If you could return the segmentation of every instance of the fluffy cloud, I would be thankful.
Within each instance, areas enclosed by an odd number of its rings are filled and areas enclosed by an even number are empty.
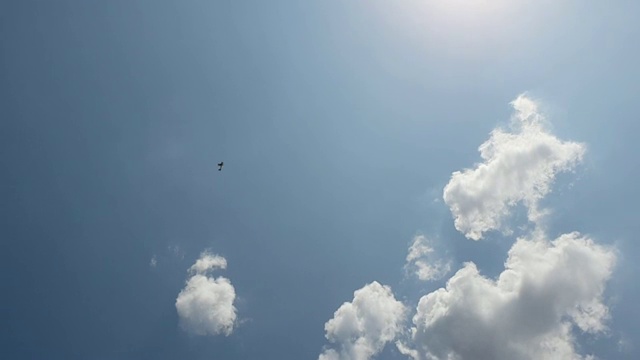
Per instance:
[[[489,139],[478,148],[483,162],[470,169],[454,172],[449,182],[444,188],[443,199],[450,208],[455,220],[455,227],[467,237],[474,240],[482,239],[484,232],[501,228],[501,222],[509,213],[511,207],[522,201],[529,210],[529,219],[535,222],[542,214],[538,208],[538,201],[548,193],[556,174],[560,172],[570,170],[581,161],[586,148],[584,144],[567,141],[561,141],[545,129],[545,118],[539,111],[536,103],[522,94],[511,103],[515,111],[509,132],[498,128],[492,132]]]
[[[560,140],[545,129],[545,119],[538,110],[537,104],[523,95],[512,102],[515,112],[509,132],[497,128],[479,149],[483,162],[474,168],[454,173],[444,189],[443,199],[453,213],[456,228],[469,238],[479,240],[486,231],[503,229],[502,224],[514,205],[522,202],[528,210],[528,218],[535,226],[528,236],[517,239],[508,254],[504,270],[496,279],[481,275],[475,264],[469,261],[450,278],[445,286],[420,298],[409,332],[402,329],[405,308],[388,289],[375,282],[355,292],[353,302],[343,304],[325,325],[326,337],[334,346],[325,350],[319,360],[344,359],[368,359],[380,352],[387,343],[400,338],[395,344],[400,352],[416,360],[471,360],[590,359],[594,357],[580,355],[574,337],[576,331],[595,334],[605,332],[609,311],[602,298],[606,284],[611,277],[616,258],[614,250],[597,244],[589,238],[574,231],[550,241],[544,233],[540,220],[544,212],[539,207],[539,202],[548,192],[558,172],[572,170],[582,159],[586,148],[583,144]],[[439,261],[428,238],[420,235],[415,237],[407,255],[405,268],[424,280],[441,278],[449,271],[450,264]]]
[[[380,352],[387,343],[394,340],[401,330],[406,314],[406,308],[402,303],[396,300],[390,288],[382,285],[377,282],[373,282],[354,292],[354,298],[352,302],[346,302],[334,313],[334,317],[325,324],[326,338],[335,345],[335,349],[327,349],[319,356],[319,360],[366,360]]]
[[[222,269],[226,269],[227,265],[227,261],[224,257],[206,252],[203,252],[198,260],[193,264],[189,270],[193,274],[204,274],[211,270]]]
[[[410,271],[416,275],[421,280],[425,281],[441,279],[443,277],[450,271],[451,263],[438,259],[434,256],[435,253],[428,239],[423,235],[417,235],[409,249],[406,261],[405,269]]]
[[[561,141],[544,129],[545,120],[538,110],[537,104],[522,95],[511,103],[515,110],[510,133],[497,128],[479,149],[484,162],[474,168],[454,173],[444,190],[444,201],[450,207],[457,229],[470,239],[479,240],[485,231],[501,229],[501,223],[515,204],[521,202],[528,208],[528,217],[536,226],[528,236],[517,240],[509,252],[504,271],[494,280],[481,275],[474,263],[468,262],[448,281],[446,286],[422,297],[417,307],[408,343],[396,342],[399,351],[414,359],[480,360],[561,359],[583,359],[575,347],[574,332],[597,333],[605,332],[609,311],[603,300],[603,293],[616,261],[613,249],[595,244],[592,240],[575,232],[563,235],[552,241],[548,240],[539,221],[544,212],[538,208],[539,201],[549,192],[557,172],[570,170],[582,160],[585,149],[583,144]],[[416,241],[410,250],[407,260],[432,252],[428,244]]]
[[[215,278],[206,276],[208,272],[217,269],[225,269],[227,265],[226,259],[220,256],[204,252],[189,270],[192,275],[188,280],[184,289],[179,293],[175,305],[179,316],[181,328],[196,335],[216,335],[220,334],[231,335],[236,319],[236,309],[233,304],[235,297],[235,289],[227,278],[221,277]]]
[[[598,245],[577,233],[569,233],[551,241],[542,238],[518,240],[511,249],[503,271],[496,281],[480,275],[474,263],[468,263],[449,280],[445,288],[439,289],[421,298],[413,321],[412,336],[413,350],[399,342],[400,351],[417,359],[490,359],[495,360],[542,359],[582,359],[576,352],[572,335],[572,328],[576,327],[585,332],[596,333],[606,330],[604,322],[608,316],[608,310],[602,301],[603,292],[615,262],[615,256],[612,250]]]

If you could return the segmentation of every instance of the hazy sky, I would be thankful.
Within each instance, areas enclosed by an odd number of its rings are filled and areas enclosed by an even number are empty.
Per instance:
[[[2,276],[0,357],[10,359],[544,359],[635,359],[640,357],[640,289],[636,284],[639,224],[637,144],[640,47],[640,3],[631,1],[524,0],[270,1],[21,0],[0,2],[0,233]]]

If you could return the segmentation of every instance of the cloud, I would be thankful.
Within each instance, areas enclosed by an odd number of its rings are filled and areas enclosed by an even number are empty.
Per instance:
[[[544,128],[546,119],[541,115],[535,102],[522,95],[511,103],[515,110],[510,131],[494,130],[489,139],[479,148],[483,162],[474,168],[454,173],[444,189],[443,198],[453,214],[456,229],[472,239],[479,240],[486,231],[503,229],[502,222],[516,203],[523,203],[528,210],[528,220],[536,225],[527,237],[519,238],[509,251],[504,271],[494,280],[481,275],[474,263],[469,262],[449,279],[445,287],[423,296],[419,301],[408,342],[395,342],[400,352],[414,359],[480,360],[561,359],[593,359],[593,356],[580,356],[573,337],[576,330],[586,333],[597,334],[606,332],[609,310],[603,301],[603,293],[616,261],[615,250],[597,244],[587,237],[575,232],[563,235],[552,241],[547,238],[539,221],[545,212],[539,208],[539,201],[548,193],[557,173],[573,169],[582,159],[586,148],[584,144],[560,141]],[[416,239],[409,252],[407,262],[433,252],[426,240]]]
[[[319,356],[319,360],[365,360],[370,358],[381,351],[388,342],[393,341],[403,328],[406,312],[406,308],[401,302],[396,300],[390,288],[375,281],[354,292],[354,298],[352,302],[346,302],[334,313],[334,317],[325,323],[326,338],[334,345],[335,349],[327,349]]]
[[[528,209],[528,220],[535,225],[528,235],[517,239],[509,251],[503,272],[496,278],[489,278],[481,274],[474,263],[468,262],[450,278],[445,287],[420,297],[409,331],[402,328],[406,308],[394,298],[390,290],[375,282],[355,292],[353,302],[343,304],[325,325],[326,336],[332,345],[320,355],[320,360],[343,359],[368,359],[379,353],[387,343],[395,340],[399,352],[416,360],[504,360],[547,359],[595,359],[592,355],[582,356],[575,340],[576,332],[595,334],[606,333],[609,310],[603,300],[606,283],[611,277],[617,259],[614,249],[596,244],[592,239],[577,232],[567,233],[551,241],[545,234],[541,222],[544,211],[539,208],[539,201],[548,193],[558,172],[571,170],[582,161],[586,148],[584,144],[560,140],[545,129],[546,119],[541,115],[535,102],[523,95],[512,102],[515,112],[509,132],[497,128],[479,149],[483,162],[473,168],[454,173],[444,189],[443,198],[452,211],[456,228],[469,238],[479,241],[486,231],[503,230],[502,223],[516,204],[521,203]],[[424,280],[441,278],[449,271],[450,265],[437,258],[431,242],[426,236],[417,235],[408,250],[405,268]]]
[[[572,332],[575,327],[587,333],[598,333],[606,330],[605,322],[608,317],[608,309],[602,300],[606,281],[610,278],[616,257],[612,250],[598,245],[588,238],[574,232],[549,241],[538,235],[533,239],[518,239],[509,252],[504,270],[496,280],[481,276],[474,263],[467,263],[448,281],[447,286],[421,297],[413,321],[411,340],[413,348],[398,342],[399,351],[416,359],[501,360],[538,359],[582,359],[576,352]]]
[[[198,260],[190,267],[189,272],[193,275],[187,280],[185,288],[178,295],[175,305],[179,316],[180,326],[186,331],[198,335],[214,335],[223,334],[229,336],[233,331],[236,320],[236,309],[233,304],[235,299],[235,290],[229,279],[222,277],[215,278],[206,276],[208,272],[217,269],[225,269],[227,265],[226,259],[220,256],[203,252]]]
[[[409,249],[406,261],[405,270],[411,271],[413,273],[422,281],[438,280],[447,275],[451,268],[451,262],[436,258],[434,250],[431,245],[429,240],[423,235],[417,235]]]
[[[489,139],[478,148],[483,162],[473,168],[454,172],[443,193],[444,202],[448,205],[455,219],[455,227],[468,238],[478,240],[482,238],[484,232],[501,229],[503,219],[509,215],[510,208],[521,201],[527,207],[530,221],[537,222],[544,213],[538,209],[538,201],[550,191],[550,187],[557,173],[573,169],[581,161],[586,149],[584,144],[568,141],[561,141],[545,129],[546,118],[540,113],[537,103],[522,94],[511,103],[515,111],[509,132],[499,128],[492,131]]]
[[[151,259],[149,264],[151,268],[155,268],[157,265],[157,259],[156,255],[153,255]]]
[[[224,257],[210,253],[205,251],[201,255],[199,259],[193,264],[189,270],[193,274],[205,274],[209,271],[219,269],[226,269],[227,265],[227,261]]]

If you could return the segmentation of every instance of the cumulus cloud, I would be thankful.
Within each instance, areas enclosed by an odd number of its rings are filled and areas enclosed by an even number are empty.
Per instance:
[[[459,360],[590,359],[594,356],[580,356],[574,337],[576,331],[594,334],[606,332],[609,310],[603,300],[605,285],[610,278],[616,261],[615,250],[597,244],[591,239],[576,232],[565,234],[552,241],[547,238],[539,222],[545,211],[539,208],[539,202],[548,192],[558,172],[571,170],[581,161],[585,151],[585,144],[559,140],[545,129],[546,121],[535,102],[525,96],[521,96],[512,102],[515,111],[509,132],[498,128],[492,132],[490,138],[479,148],[483,162],[470,169],[454,173],[444,189],[443,198],[453,214],[456,228],[468,238],[479,240],[486,231],[503,229],[502,224],[515,204],[523,203],[528,210],[528,220],[536,225],[529,235],[518,239],[509,251],[504,270],[495,280],[481,275],[475,264],[468,262],[450,278],[445,287],[423,296],[419,301],[408,341],[396,341],[398,350],[409,357],[420,360]],[[408,261],[433,252],[426,241],[419,238],[409,250]]]
[[[193,264],[189,270],[193,274],[205,274],[209,271],[219,269],[226,269],[227,265],[227,261],[224,257],[206,252],[203,252],[198,260]]]
[[[402,330],[405,307],[394,298],[390,290],[374,282],[355,292],[353,302],[343,304],[325,325],[326,337],[333,345],[320,355],[320,360],[341,359],[368,359],[379,353],[387,343],[395,340],[400,353],[417,360],[486,360],[595,359],[592,355],[581,355],[575,339],[576,332],[595,334],[607,332],[608,308],[603,299],[606,283],[611,278],[616,259],[614,249],[596,244],[592,239],[577,232],[568,233],[550,241],[539,222],[545,213],[538,203],[548,193],[558,172],[571,171],[581,161],[586,149],[584,144],[558,139],[545,128],[546,122],[535,101],[521,95],[511,103],[515,111],[509,130],[496,129],[479,149],[483,162],[470,169],[454,172],[443,193],[443,199],[452,212],[456,228],[469,238],[479,241],[488,230],[505,230],[502,223],[516,204],[521,203],[528,209],[528,220],[535,225],[529,235],[517,239],[509,251],[503,272],[496,278],[483,276],[473,262],[468,262],[450,278],[445,286],[420,298],[409,331]],[[424,280],[436,279],[446,275],[451,265],[437,258],[431,242],[426,236],[417,235],[408,251],[405,267]]]
[[[538,220],[543,213],[538,208],[538,202],[550,191],[550,187],[557,173],[573,169],[581,160],[586,149],[584,144],[558,139],[545,128],[546,119],[540,112],[537,103],[523,94],[511,103],[515,111],[509,130],[495,129],[488,140],[478,148],[483,162],[470,169],[454,172],[443,193],[444,202],[449,206],[455,220],[455,227],[468,238],[478,240],[482,238],[484,232],[501,229],[502,222],[515,204],[522,202],[528,209],[529,220],[534,222]]]
[[[233,331],[236,320],[236,309],[233,304],[235,299],[235,290],[228,278],[220,277],[216,278],[207,276],[209,272],[218,269],[225,269],[227,265],[226,259],[218,255],[203,252],[198,260],[190,267],[189,271],[192,276],[187,280],[185,288],[179,293],[175,304],[179,317],[180,325],[186,331],[198,335],[214,335],[223,334],[229,336]]]
[[[402,329],[406,314],[406,308],[401,302],[396,300],[390,288],[375,281],[354,292],[354,298],[352,302],[346,302],[334,313],[334,317],[325,324],[326,338],[332,343],[334,348],[328,348],[319,356],[319,360],[366,360],[380,352],[388,342],[393,341]]]
[[[423,235],[417,235],[409,249],[406,261],[405,269],[413,273],[422,281],[438,280],[445,276],[450,270],[451,266],[451,262],[439,259],[435,256],[435,252],[429,240]]]
[[[496,281],[482,276],[473,263],[468,263],[451,278],[445,287],[428,294],[420,299],[413,321],[411,340],[413,348],[398,342],[398,350],[416,359],[481,359],[502,360],[537,359],[582,359],[575,349],[572,333],[574,327],[591,334],[606,330],[605,321],[608,317],[608,310],[602,299],[606,281],[610,278],[615,261],[615,255],[612,250],[598,245],[588,238],[574,232],[550,241],[543,238],[519,239],[510,250],[504,269]]]

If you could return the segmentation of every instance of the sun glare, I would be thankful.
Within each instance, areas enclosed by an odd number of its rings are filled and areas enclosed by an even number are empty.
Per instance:
[[[407,0],[394,3],[399,11],[394,14],[397,26],[404,27],[417,40],[423,44],[430,44],[431,48],[441,46],[462,56],[479,56],[489,48],[497,50],[506,46],[521,34],[522,27],[519,23],[520,15],[525,9],[526,2],[502,0]]]
[[[403,2],[399,2],[396,4],[402,4],[403,11],[406,15],[426,24],[443,26],[451,30],[451,28],[470,28],[479,29],[485,26],[488,26],[503,19],[512,10],[517,7],[517,2],[505,0],[410,0]]]
[[[481,28],[498,21],[505,16],[514,3],[504,0],[428,0],[426,1],[421,1],[420,12],[428,18],[444,25],[474,28]]]

